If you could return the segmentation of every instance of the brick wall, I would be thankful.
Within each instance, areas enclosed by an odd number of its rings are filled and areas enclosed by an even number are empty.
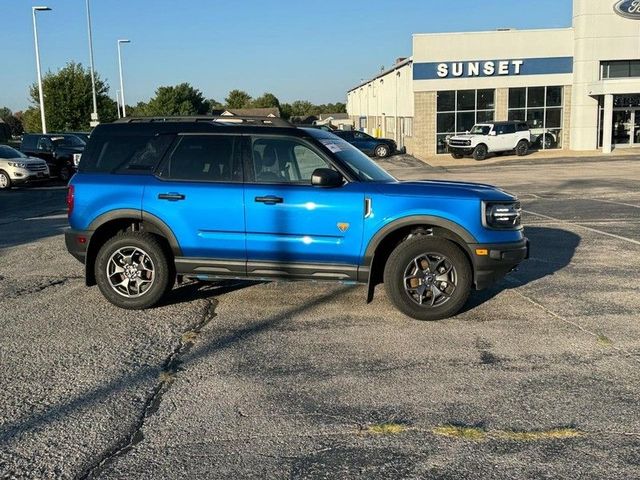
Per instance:
[[[407,152],[419,158],[427,158],[435,155],[436,151],[436,92],[415,92],[414,99],[413,137],[406,138]]]
[[[562,142],[562,149],[569,149],[570,143],[571,112],[572,110],[572,86],[565,86],[563,95],[564,95],[563,123]]]
[[[495,104],[496,108],[495,115],[495,121],[508,121],[508,108],[509,88],[500,88],[496,89],[496,93]]]

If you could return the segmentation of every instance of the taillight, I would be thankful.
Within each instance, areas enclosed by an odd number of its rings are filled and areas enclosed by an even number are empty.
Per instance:
[[[67,194],[66,201],[68,212],[68,216],[70,217],[73,211],[75,198],[75,190],[73,185],[69,185]]]

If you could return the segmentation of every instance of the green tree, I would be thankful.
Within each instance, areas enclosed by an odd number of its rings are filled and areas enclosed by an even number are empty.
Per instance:
[[[304,116],[313,115],[317,113],[317,107],[310,102],[306,101],[296,100],[291,105],[291,116]]]
[[[247,108],[250,104],[252,98],[249,94],[244,91],[235,89],[230,91],[226,99],[225,100],[226,104],[226,108],[232,109]]]
[[[9,128],[10,132],[12,136],[17,136],[21,135],[24,131],[20,113],[18,112],[14,114],[10,109],[6,107],[2,107],[0,110],[0,118]]]
[[[220,102],[214,99],[210,99],[209,98],[208,103],[209,101],[210,111],[217,110],[222,110],[224,109],[224,105]]]
[[[270,93],[264,93],[263,95],[253,100],[250,105],[253,108],[280,108],[280,102],[278,98],[274,94]]]
[[[38,133],[42,132],[41,120],[39,108],[35,107],[31,107],[26,110],[23,113],[22,119],[25,131],[31,133]]]
[[[84,68],[80,63],[71,62],[56,73],[49,72],[43,76],[44,99],[47,125],[48,130],[52,131],[89,130],[90,115],[93,110],[91,79],[89,70]],[[108,122],[114,120],[117,115],[116,103],[108,96],[109,86],[96,73],[96,85],[98,112],[101,122]],[[34,106],[25,112],[25,128],[29,131],[41,131],[40,120],[35,121],[34,108],[39,117],[39,101],[38,86],[34,83],[30,88],[30,97]]]
[[[156,90],[155,95],[146,105],[138,104],[147,116],[179,116],[202,115],[206,114],[210,112],[210,105],[201,92],[187,83],[183,83],[175,86],[160,87]]]

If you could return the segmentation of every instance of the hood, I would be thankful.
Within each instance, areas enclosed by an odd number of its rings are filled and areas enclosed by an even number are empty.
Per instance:
[[[479,135],[463,134],[460,134],[450,137],[450,139],[469,140],[473,138],[478,136]]]
[[[33,165],[34,164],[46,164],[46,161],[42,159],[35,157],[29,157],[25,158],[11,158],[13,159],[0,158],[0,161],[5,162],[12,162],[29,164]]]
[[[462,182],[427,180],[421,181],[403,181],[378,185],[381,193],[386,195],[399,196],[434,197],[444,198],[488,200],[495,201],[511,201],[516,200],[516,196],[508,193],[494,186],[485,184]]]

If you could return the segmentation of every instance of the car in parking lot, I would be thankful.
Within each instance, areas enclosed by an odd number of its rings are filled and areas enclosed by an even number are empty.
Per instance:
[[[47,162],[52,177],[56,177],[63,181],[67,182],[75,172],[81,156],[86,146],[85,142],[75,135],[65,134],[25,134],[22,139],[20,150],[25,154],[29,156],[41,158]]]
[[[49,178],[49,170],[45,161],[37,158],[31,158],[15,149],[6,145],[0,145],[0,190],[7,190],[14,186],[45,180]]]
[[[459,159],[471,154],[475,160],[483,160],[491,153],[501,154],[506,152],[513,151],[519,156],[525,156],[528,152],[531,140],[531,134],[527,123],[518,121],[511,121],[507,122],[493,122],[477,124],[467,133],[450,137],[448,141],[448,148],[453,158]]]
[[[337,130],[332,132],[333,133],[354,146],[369,156],[374,156],[380,158],[385,158],[393,154],[398,153],[398,149],[395,141],[391,139],[377,138],[360,131],[352,130]]]
[[[367,300],[371,302],[376,284],[383,283],[393,304],[404,313],[419,320],[435,320],[455,315],[466,302],[472,288],[483,289],[512,270],[528,256],[528,242],[522,232],[520,203],[516,197],[490,185],[439,181],[398,181],[356,148],[339,137],[318,129],[296,128],[281,119],[242,118],[243,124],[226,124],[224,118],[200,117],[192,118],[126,119],[96,127],[68,191],[69,224],[65,237],[68,252],[85,264],[86,285],[96,285],[110,302],[125,309],[142,309],[154,306],[171,290],[177,275],[206,281],[227,278],[267,280],[309,280],[367,284]]]

